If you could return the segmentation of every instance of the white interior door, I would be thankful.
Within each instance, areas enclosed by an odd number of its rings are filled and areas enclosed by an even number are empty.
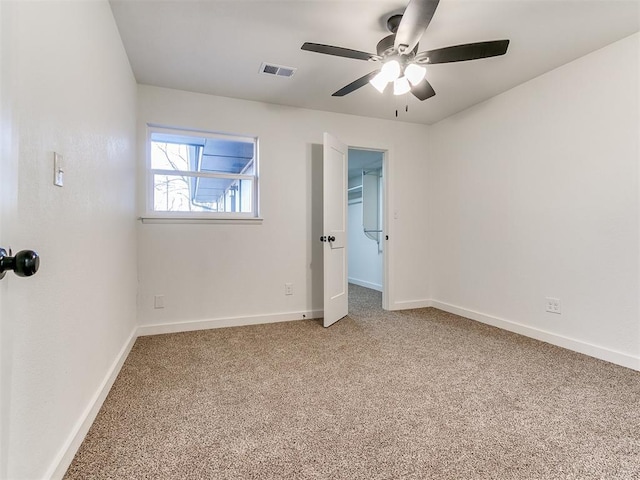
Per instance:
[[[8,248],[6,236],[7,230],[5,226],[6,218],[5,210],[9,202],[9,197],[14,188],[12,176],[7,174],[5,169],[10,168],[9,161],[10,151],[9,147],[10,133],[7,80],[9,76],[8,71],[6,54],[7,50],[5,36],[0,34],[0,123],[2,127],[0,131],[0,172],[4,172],[0,176],[0,247],[4,246]],[[7,283],[3,281],[0,285],[0,478],[6,478],[7,472],[8,431],[9,427],[8,417],[9,405],[9,384],[7,372],[8,359],[7,346],[7,337],[5,324],[8,320],[5,316],[4,298]],[[0,4],[0,32],[5,25],[2,19],[5,5]]]
[[[323,243],[324,295],[324,327],[328,327],[348,314],[347,246],[347,193],[348,171],[348,150],[346,145],[330,134],[324,132],[323,165],[323,234],[321,239]]]
[[[7,370],[8,364],[8,349],[6,328],[6,323],[10,319],[6,318],[4,303],[5,291],[7,287],[7,282],[0,280],[0,314],[0,478],[6,478],[7,472],[6,459],[9,446],[8,443],[8,434],[9,424],[8,420],[9,402],[9,379]],[[5,230],[4,226],[5,192],[9,186],[7,181],[4,176],[0,176],[0,247],[5,246]],[[5,154],[4,144],[5,138],[0,138],[0,168],[3,171],[5,164]],[[4,115],[4,112],[0,112],[0,115]]]
[[[13,117],[10,108],[9,86],[10,72],[8,45],[4,32],[0,37],[0,123],[2,127],[0,131],[0,247],[4,247],[8,251],[11,245],[9,220],[14,218],[17,213],[17,160],[13,155],[12,132]],[[11,346],[9,333],[10,323],[14,320],[7,315],[8,307],[8,279],[0,280],[0,478],[7,478],[7,462],[9,446],[9,420],[11,384],[10,380],[11,366]],[[0,1],[0,30],[6,27],[11,17],[4,12],[10,11],[5,3]]]

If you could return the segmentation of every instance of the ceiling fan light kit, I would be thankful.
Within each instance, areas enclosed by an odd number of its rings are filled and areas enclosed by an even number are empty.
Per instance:
[[[394,95],[402,95],[407,93],[411,90],[411,86],[416,86],[425,78],[426,72],[426,68],[418,65],[414,63],[410,63],[402,68],[398,60],[393,59],[383,64],[381,70],[369,82],[381,93],[383,93],[387,85],[392,82],[394,83]]]
[[[411,86],[408,81],[406,77],[403,76],[395,80],[394,81],[394,92],[393,90],[394,95],[402,95],[407,93],[411,90]]]
[[[429,25],[440,0],[411,0],[402,15],[392,15],[387,22],[387,27],[392,32],[378,43],[375,54],[335,46],[305,42],[302,46],[302,50],[354,59],[383,63],[381,69],[369,73],[338,90],[331,96],[345,96],[369,83],[382,94],[389,83],[394,82],[394,95],[402,95],[410,92],[421,101],[434,96],[435,91],[425,77],[427,72],[424,64],[448,63],[480,59],[504,55],[507,51],[509,40],[500,40],[457,45],[417,53],[418,43]]]
[[[386,87],[389,83],[389,81],[387,77],[383,72],[378,72],[369,82],[381,93],[383,93]]]
[[[400,65],[398,61],[394,59],[387,62],[383,65],[380,72],[388,82],[394,81],[400,77],[401,69]]]
[[[426,68],[418,65],[413,62],[406,67],[404,72],[405,76],[411,84],[411,85],[416,86],[425,78],[426,74]]]

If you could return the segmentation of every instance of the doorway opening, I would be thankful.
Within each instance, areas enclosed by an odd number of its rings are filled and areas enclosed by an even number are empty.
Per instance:
[[[385,179],[384,173],[385,151],[357,148],[348,148],[348,155],[348,273],[350,306],[360,304],[366,297],[368,304],[373,299],[381,307],[385,308],[385,258],[384,209]]]

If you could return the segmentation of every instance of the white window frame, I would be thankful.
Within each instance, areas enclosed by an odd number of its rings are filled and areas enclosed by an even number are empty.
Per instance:
[[[174,128],[148,123],[145,144],[146,158],[145,171],[146,175],[145,212],[141,219],[144,223],[165,222],[183,222],[187,223],[204,221],[221,222],[261,221],[259,214],[259,141],[257,136],[208,131],[188,128]],[[242,142],[252,141],[254,145],[254,175],[202,172],[175,170],[153,169],[151,161],[151,138],[153,133],[159,133],[206,138],[244,141]],[[167,212],[154,210],[154,175],[179,175],[200,178],[215,178],[251,180],[252,212],[187,212],[173,211]]]

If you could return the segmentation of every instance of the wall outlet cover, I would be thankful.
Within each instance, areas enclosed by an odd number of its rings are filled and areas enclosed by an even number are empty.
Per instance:
[[[545,297],[545,311],[549,313],[561,314],[561,303],[560,299],[552,297]]]

